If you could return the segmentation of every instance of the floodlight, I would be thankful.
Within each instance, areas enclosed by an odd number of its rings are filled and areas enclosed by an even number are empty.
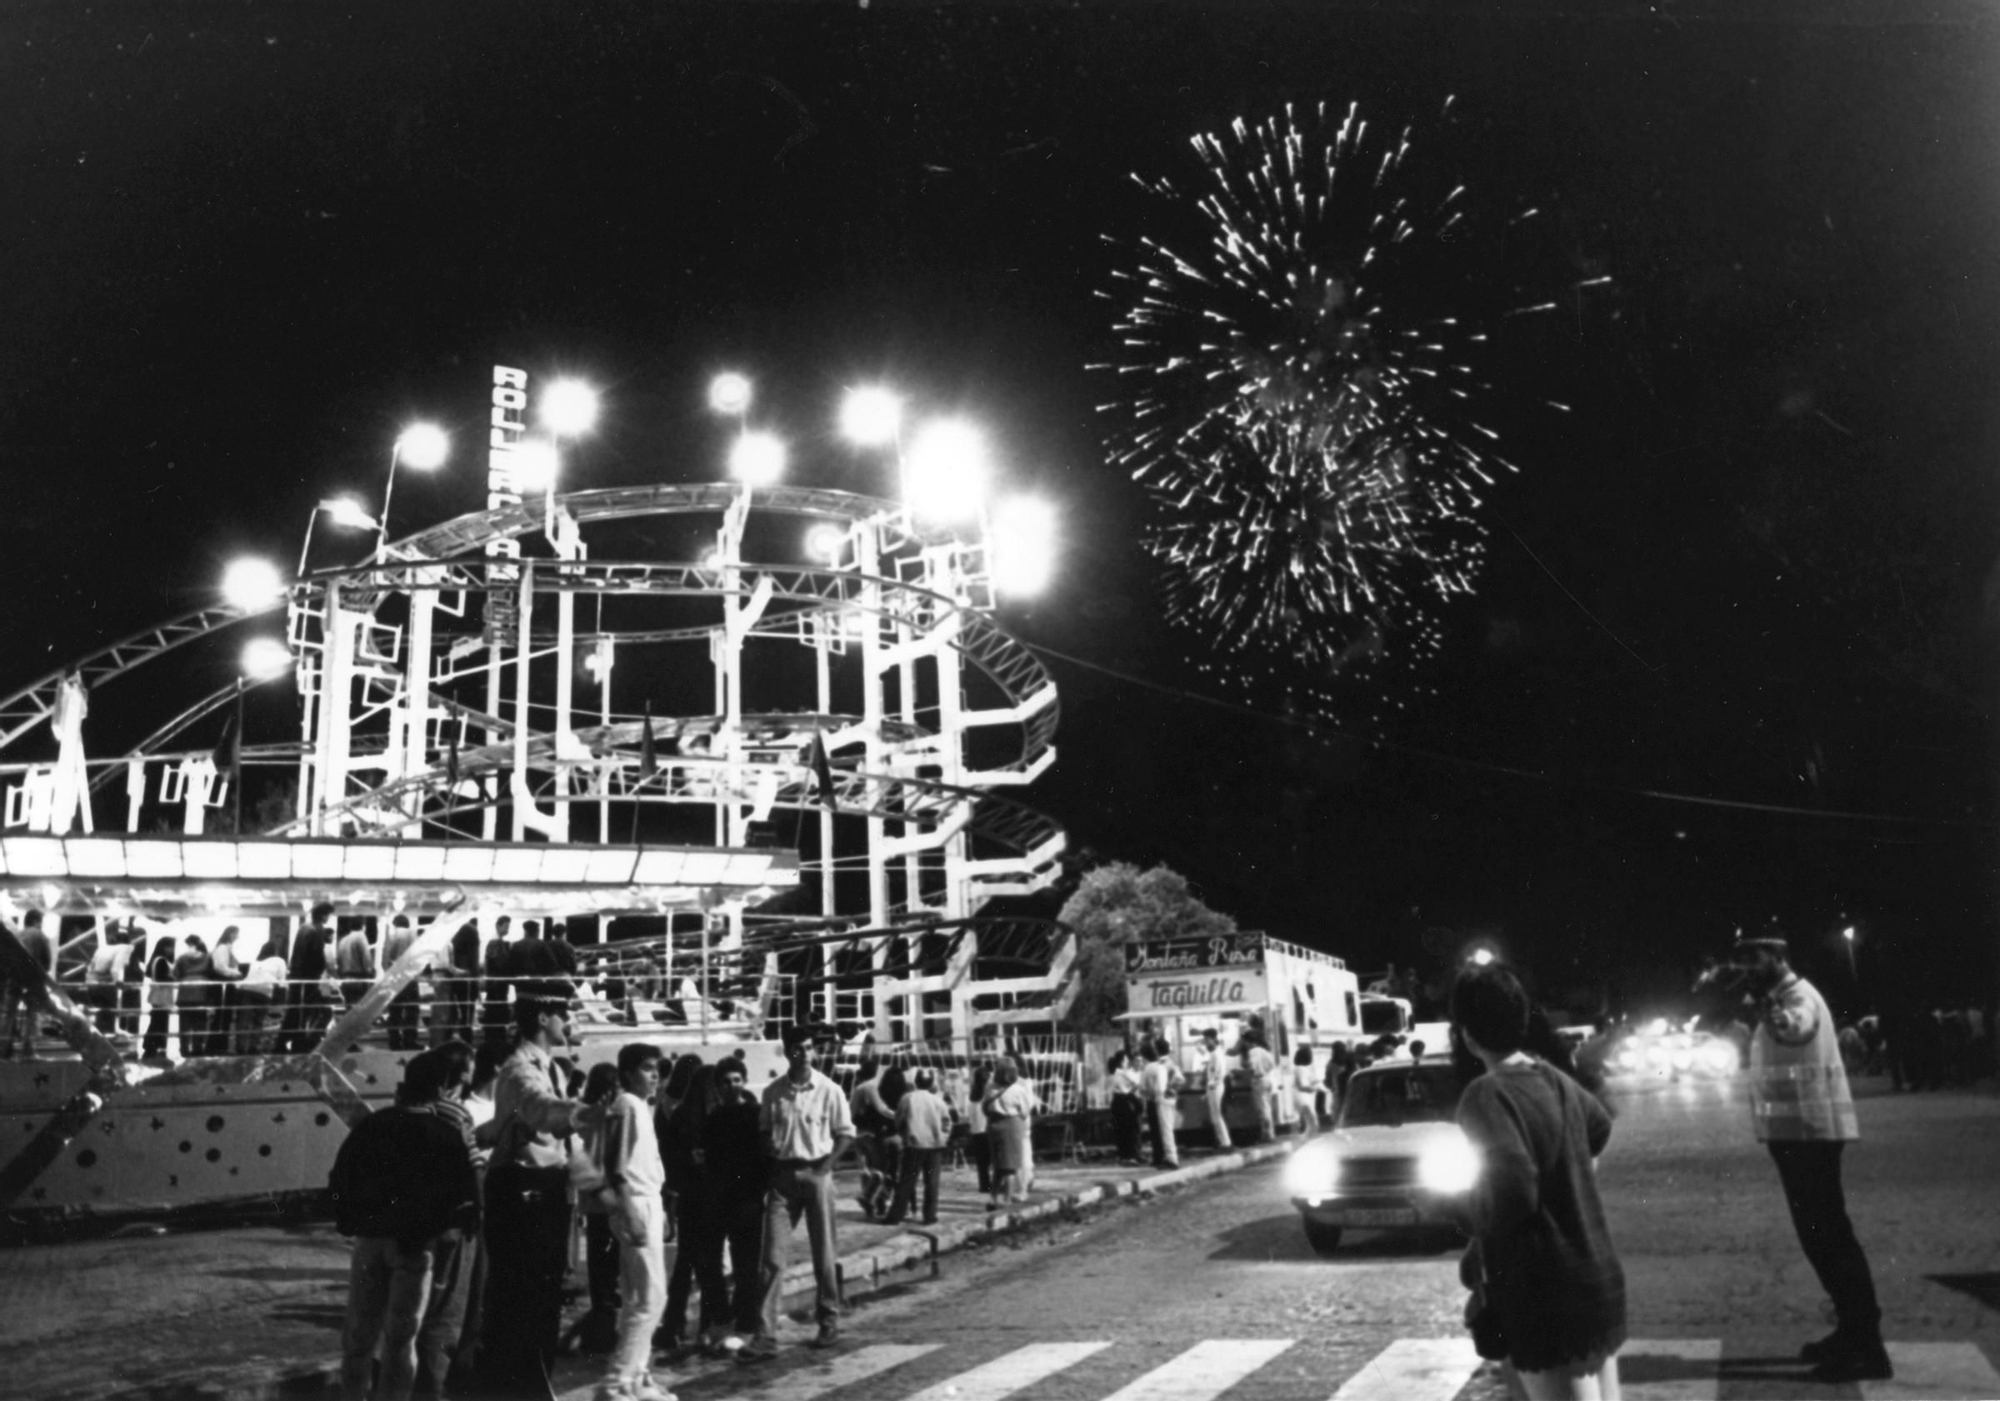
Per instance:
[[[395,460],[416,470],[429,471],[441,466],[449,454],[449,439],[442,429],[433,424],[420,422],[409,426],[397,439],[395,447]]]
[[[227,567],[222,584],[223,595],[230,606],[245,614],[261,612],[276,606],[286,595],[286,584],[274,565],[260,558],[243,558],[233,562]]]
[[[783,442],[768,433],[752,432],[740,436],[732,448],[729,462],[731,473],[750,487],[771,486],[782,476],[786,459],[786,451]]]
[[[827,522],[821,522],[811,527],[806,534],[805,547],[809,557],[830,564],[837,563],[847,538],[847,532],[840,527]]]
[[[841,408],[840,426],[842,434],[859,445],[870,446],[892,443],[896,438],[900,423],[901,399],[891,392],[877,387],[860,387],[848,391]]]
[[[926,424],[911,443],[904,465],[903,491],[906,504],[917,518],[946,523],[960,523],[975,517],[983,499],[989,470],[985,441],[977,429],[961,421],[949,420]]]
[[[276,638],[258,637],[250,640],[243,649],[240,664],[243,675],[252,682],[266,682],[281,676],[293,666],[295,658],[287,646]]]
[[[597,420],[600,406],[598,394],[592,387],[580,380],[566,378],[552,382],[543,392],[538,405],[538,414],[543,426],[559,437],[573,437],[591,431]]]
[[[343,497],[323,500],[318,503],[318,509],[326,513],[334,524],[343,528],[377,530],[378,522],[353,498]]]
[[[713,379],[709,388],[709,404],[715,411],[739,416],[746,412],[752,398],[752,386],[747,377],[735,372],[724,372]]]
[[[523,495],[544,494],[552,491],[559,472],[559,457],[553,444],[545,440],[529,439],[521,442],[507,455],[509,474],[516,492]]]
[[[992,576],[996,588],[1006,596],[1031,596],[1045,587],[1053,571],[1055,515],[1052,505],[1038,498],[1015,497],[998,504],[992,517],[990,535]]]

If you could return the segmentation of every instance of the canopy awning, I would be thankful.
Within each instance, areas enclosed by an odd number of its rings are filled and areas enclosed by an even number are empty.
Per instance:
[[[1260,1002],[1243,1002],[1217,1005],[1197,1006],[1174,1009],[1156,1009],[1119,1014],[1112,1020],[1121,1021],[1178,1019],[1193,1016],[1259,1013],[1267,1011],[1271,1004]]]
[[[642,914],[767,896],[798,883],[798,857],[787,849],[359,839],[96,834],[64,836],[25,834],[0,837],[0,892],[18,903],[62,915],[139,914],[157,918],[224,913],[279,916],[302,913],[320,899],[351,909],[391,908],[421,914],[463,909],[520,909],[585,914]]]

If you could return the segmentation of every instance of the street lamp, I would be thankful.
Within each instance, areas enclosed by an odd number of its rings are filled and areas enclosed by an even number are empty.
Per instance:
[[[900,426],[902,402],[893,392],[877,387],[858,387],[848,391],[842,403],[840,425],[842,434],[857,445],[875,447],[896,442]]]
[[[1851,924],[1843,928],[1842,933],[1844,943],[1850,968],[1850,981],[1857,981],[1856,950],[1856,927]]]
[[[991,569],[994,585],[1005,596],[1030,597],[1045,587],[1053,572],[1054,554],[1055,514],[1052,505],[1038,497],[1013,497],[999,503],[994,510],[990,531]]]
[[[274,607],[286,597],[286,584],[274,566],[264,559],[246,557],[232,562],[226,569],[222,583],[223,596],[230,606],[245,614],[259,613]]]
[[[942,420],[925,424],[914,437],[903,464],[903,490],[905,503],[916,517],[949,524],[975,519],[983,502],[990,469],[986,445],[982,434],[972,425],[956,420]]]
[[[343,497],[319,500],[310,514],[298,566],[298,574],[304,575],[314,529],[319,515],[324,512],[338,528],[379,530],[378,522],[353,498]]]
[[[599,414],[600,400],[596,390],[581,380],[566,378],[554,381],[544,391],[538,405],[538,414],[545,428],[557,438],[573,438],[588,432],[595,426]]]
[[[250,682],[259,684],[277,679],[291,669],[295,661],[293,654],[283,642],[271,637],[252,638],[245,646],[240,659],[241,672]]]
[[[732,474],[750,488],[767,487],[774,484],[782,476],[786,461],[786,450],[783,442],[771,434],[759,432],[745,432],[737,440],[730,452],[729,465]]]
[[[244,728],[244,695],[250,685],[268,682],[286,673],[293,666],[294,656],[284,643],[272,637],[256,637],[246,644],[240,658],[240,674],[234,687],[234,711],[228,734],[230,772],[229,776],[233,817],[232,834],[242,836],[243,803],[242,786],[242,751]]]
[[[747,412],[752,396],[752,386],[748,378],[737,372],[722,372],[711,381],[708,398],[710,407],[717,412],[736,416],[740,421]]]
[[[805,539],[805,548],[810,558],[829,565],[837,563],[847,538],[847,531],[829,522],[819,522],[808,529]]]
[[[381,517],[377,525],[379,553],[385,544],[387,527],[397,467],[401,462],[416,470],[429,472],[442,465],[449,455],[449,437],[434,424],[421,422],[408,426],[394,442]]]

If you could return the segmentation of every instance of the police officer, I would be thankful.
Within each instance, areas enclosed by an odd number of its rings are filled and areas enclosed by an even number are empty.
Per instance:
[[[1891,1377],[1892,1367],[1880,1336],[1880,1311],[1869,1265],[1847,1214],[1841,1176],[1842,1149],[1860,1134],[1832,1015],[1820,992],[1790,968],[1785,939],[1770,934],[1738,938],[1731,959],[1755,1005],[1756,1025],[1750,1056],[1750,1091],[1756,1134],[1775,1162],[1798,1237],[1808,1260],[1834,1304],[1838,1325],[1830,1335],[1801,1348],[1817,1380],[1842,1383]]]

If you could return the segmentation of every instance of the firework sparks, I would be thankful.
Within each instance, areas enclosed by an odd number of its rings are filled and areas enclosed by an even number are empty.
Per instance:
[[[1438,608],[1474,588],[1485,546],[1477,515],[1483,491],[1510,465],[1496,453],[1497,434],[1475,417],[1485,385],[1478,370],[1491,324],[1556,306],[1481,281],[1462,251],[1485,236],[1464,185],[1438,182],[1411,160],[1412,132],[1378,135],[1353,107],[1336,121],[1322,108],[1193,138],[1200,181],[1185,191],[1170,179],[1133,179],[1189,229],[1184,239],[1139,238],[1133,264],[1115,275],[1124,395],[1113,451],[1154,498],[1162,517],[1146,544],[1168,568],[1169,616],[1205,634],[1237,673],[1289,673],[1309,689],[1344,674],[1418,663],[1439,647]],[[1528,209],[1503,221],[1500,233],[1535,215]]]

